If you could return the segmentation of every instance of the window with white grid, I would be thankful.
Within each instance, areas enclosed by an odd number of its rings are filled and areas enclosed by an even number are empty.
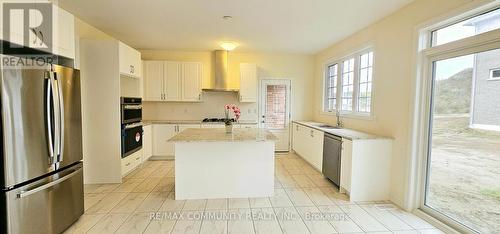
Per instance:
[[[337,108],[337,94],[338,72],[338,64],[334,64],[327,66],[327,67],[325,83],[325,90],[324,111],[327,112],[332,112],[336,110]]]
[[[368,52],[363,54],[359,57],[360,59],[359,76],[358,101],[357,106],[358,112],[368,113],[371,112],[372,87],[373,67],[373,52]]]
[[[355,60],[356,59],[353,58],[343,61],[342,70],[342,78],[341,101],[341,110],[346,111],[352,111],[353,109],[353,105],[354,83],[354,68]]]

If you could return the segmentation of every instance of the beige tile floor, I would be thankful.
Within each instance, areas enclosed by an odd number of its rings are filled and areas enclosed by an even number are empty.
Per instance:
[[[85,185],[85,214],[64,233],[269,233],[442,233],[423,220],[410,213],[404,212],[389,202],[359,203],[350,202],[346,196],[337,192],[335,187],[301,158],[293,154],[276,155],[276,165],[275,193],[273,197],[233,199],[185,200],[174,200],[174,161],[147,161],[139,168],[127,175],[122,184]]]

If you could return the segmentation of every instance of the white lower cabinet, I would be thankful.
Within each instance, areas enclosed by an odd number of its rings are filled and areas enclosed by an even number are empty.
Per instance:
[[[153,156],[163,157],[166,156],[173,156],[174,154],[174,144],[166,141],[177,134],[177,125],[171,124],[154,124],[153,127]]]
[[[122,176],[126,175],[127,174],[138,166],[142,163],[143,154],[143,150],[140,150],[126,157],[121,159]]]
[[[143,126],[143,161],[147,161],[153,154],[152,130],[152,126],[150,125],[145,125],[147,126]]]
[[[321,131],[298,124],[295,123],[291,126],[293,127],[292,142],[292,149],[305,160],[312,165],[316,169],[321,172],[322,169],[323,153],[324,133]]]
[[[152,127],[153,132],[152,147],[153,149],[152,156],[159,157],[173,157],[175,153],[174,143],[166,141],[171,138],[180,132],[188,128],[200,128],[200,124],[153,124]]]
[[[351,190],[351,186],[352,156],[352,149],[353,145],[352,141],[347,139],[343,139],[342,141],[341,162],[341,170],[340,185],[341,189],[346,190],[344,191],[340,191],[342,192],[350,194]]]
[[[349,194],[350,200],[355,202],[368,201],[380,201],[389,200],[390,188],[391,164],[392,148],[393,140],[388,138],[380,137],[363,138],[351,140],[343,137],[342,142],[340,188],[340,192]],[[321,172],[323,153],[323,148],[324,132],[301,124],[293,123],[292,138],[292,149],[300,156]]]

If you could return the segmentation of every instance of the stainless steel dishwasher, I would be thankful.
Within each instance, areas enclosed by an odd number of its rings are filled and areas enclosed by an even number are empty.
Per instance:
[[[341,160],[342,142],[342,138],[331,134],[325,133],[324,137],[323,158],[322,172],[324,176],[331,180],[335,185],[340,188],[340,180]]]

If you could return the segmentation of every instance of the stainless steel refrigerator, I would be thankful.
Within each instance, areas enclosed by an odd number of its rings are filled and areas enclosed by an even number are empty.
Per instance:
[[[0,102],[1,114],[0,129],[2,138],[0,142],[0,182],[1,195],[0,233],[61,233],[79,218],[84,212],[83,192],[82,147],[81,104],[79,70],[57,65],[39,65],[34,61],[28,66],[22,64],[6,67],[3,63],[0,72]],[[15,56],[11,59],[20,59]]]

